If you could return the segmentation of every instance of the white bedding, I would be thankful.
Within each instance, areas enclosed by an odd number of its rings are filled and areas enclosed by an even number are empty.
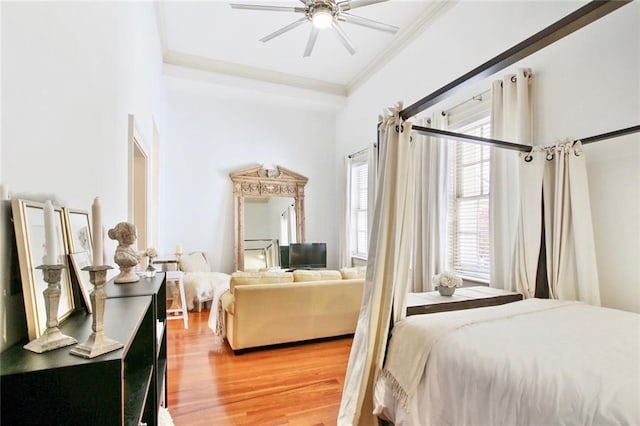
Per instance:
[[[640,315],[581,304],[531,299],[502,306],[408,317],[394,327],[384,371],[376,385],[375,396],[375,413],[399,425],[541,425],[564,424],[587,425],[640,425]],[[424,361],[413,362],[406,354],[417,345],[428,351]],[[424,340],[431,343],[430,348],[424,348]]]

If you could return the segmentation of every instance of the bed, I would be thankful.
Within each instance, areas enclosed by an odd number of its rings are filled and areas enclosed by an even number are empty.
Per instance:
[[[640,425],[640,314],[592,306],[577,302],[565,302],[554,300],[529,299],[500,306],[407,317],[394,326],[384,367],[376,383],[374,401],[376,415],[397,425],[555,425]]]

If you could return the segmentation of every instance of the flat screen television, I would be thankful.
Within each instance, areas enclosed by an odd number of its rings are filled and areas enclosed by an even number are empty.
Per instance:
[[[326,243],[291,243],[289,246],[289,268],[295,269],[310,268],[327,268],[326,256],[327,257]]]
[[[288,268],[289,266],[289,253],[290,253],[288,244],[283,246],[280,246],[280,264],[282,268]]]

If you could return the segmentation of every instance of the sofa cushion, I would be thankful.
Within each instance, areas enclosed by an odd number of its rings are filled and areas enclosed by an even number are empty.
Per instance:
[[[189,254],[182,256],[180,260],[180,269],[184,272],[209,272],[210,268],[204,252],[194,252]]]
[[[294,270],[293,273],[293,281],[296,282],[324,281],[329,280],[341,280],[342,276],[339,271],[333,270]]]
[[[292,273],[286,272],[235,272],[231,274],[230,293],[233,293],[235,287],[241,285],[270,284],[289,283],[293,282],[293,277]]]
[[[362,278],[362,279],[366,278],[366,266],[358,266],[360,267],[355,267],[343,268],[339,270],[343,279],[353,279]]]

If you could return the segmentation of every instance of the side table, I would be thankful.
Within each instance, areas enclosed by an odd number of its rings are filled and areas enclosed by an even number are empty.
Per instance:
[[[177,294],[172,294],[172,304],[167,310],[167,320],[178,319],[183,319],[185,329],[188,329],[188,311],[186,301],[183,278],[183,272],[175,270],[166,272],[167,287],[170,280],[176,283],[180,301],[179,307],[176,298]]]
[[[408,293],[407,298],[407,316],[466,309],[499,305],[518,301],[524,299],[521,294],[504,290],[493,288],[487,286],[459,287],[452,296],[441,296],[438,291],[425,292],[421,293]]]

